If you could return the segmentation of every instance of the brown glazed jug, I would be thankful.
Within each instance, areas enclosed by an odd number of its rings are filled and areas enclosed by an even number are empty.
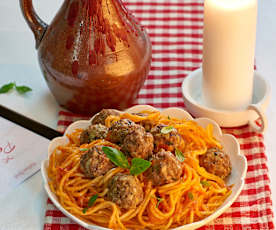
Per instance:
[[[45,79],[52,93],[60,105],[76,113],[86,114],[91,115],[99,111],[103,108],[116,108],[121,110],[126,108],[132,104],[143,84],[146,78],[150,68],[151,58],[151,44],[148,36],[146,32],[124,6],[121,0],[65,0],[57,14],[49,26],[41,20],[34,11],[32,4],[32,0],[20,0],[22,11],[27,22],[34,33],[40,66]]]

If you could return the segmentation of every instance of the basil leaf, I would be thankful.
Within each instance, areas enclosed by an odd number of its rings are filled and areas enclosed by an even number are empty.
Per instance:
[[[170,117],[169,114],[167,118],[170,120],[172,119]]]
[[[83,213],[86,213],[88,209],[88,208],[92,207],[98,197],[98,194],[94,195],[90,198],[88,202],[88,206],[87,207],[83,209]]]
[[[195,199],[194,198],[192,193],[190,192],[188,192],[188,198],[191,200]]]
[[[90,149],[86,148],[82,148],[82,149],[79,150],[81,151],[88,151]]]
[[[183,154],[180,150],[176,148],[175,153],[176,157],[180,162],[184,162],[185,158]]]
[[[13,81],[12,83],[10,83],[3,85],[0,89],[0,94],[6,93],[10,91],[10,90],[14,88],[15,84]]]
[[[162,134],[167,134],[173,131],[174,130],[176,129],[172,126],[166,126],[162,128],[161,131]]]
[[[95,202],[98,197],[98,194],[95,194],[97,195],[94,195],[89,199],[88,203],[88,207],[91,207]]]
[[[126,157],[122,152],[114,148],[106,146],[103,146],[102,149],[103,151],[106,155],[115,165],[120,167],[123,168],[130,168],[130,166]]]
[[[157,201],[158,201],[156,205],[156,208],[158,208],[159,204],[165,199],[158,197],[157,196]]]
[[[30,87],[26,86],[16,86],[16,91],[21,94],[24,94],[30,91],[32,91],[32,89]]]
[[[201,186],[207,187],[211,186],[210,185],[208,181],[201,181],[199,182],[203,185]]]
[[[151,162],[140,158],[133,158],[131,162],[132,164],[130,170],[130,172],[131,174],[136,176],[142,173],[148,169],[151,165]]]

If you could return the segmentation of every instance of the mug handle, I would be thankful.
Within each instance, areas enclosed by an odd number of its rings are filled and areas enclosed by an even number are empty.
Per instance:
[[[254,122],[256,121],[249,120],[249,124],[253,129],[254,131],[259,132],[264,132],[266,130],[267,126],[267,119],[263,111],[258,105],[250,104],[247,108],[248,111],[252,110],[253,111],[257,113],[261,121],[261,126],[259,126]]]

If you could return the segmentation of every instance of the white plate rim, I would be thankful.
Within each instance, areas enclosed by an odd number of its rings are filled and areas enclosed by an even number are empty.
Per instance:
[[[229,134],[223,134],[221,129],[218,124],[214,121],[208,118],[200,118],[194,119],[188,112],[180,108],[172,107],[167,109],[161,110],[162,114],[170,115],[172,117],[178,117],[185,118],[189,120],[193,120],[199,124],[203,126],[209,123],[213,124],[214,130],[214,135],[220,140],[228,143],[229,142],[235,150],[236,154],[230,156],[239,161],[241,167],[238,172],[238,178],[235,184],[231,190],[236,191],[230,195],[226,200],[214,213],[207,217],[199,221],[189,224],[181,226],[173,229],[176,230],[189,230],[198,228],[206,224],[219,216],[228,209],[237,198],[241,191],[244,185],[247,169],[247,161],[244,155],[240,154],[240,147],[238,142],[236,138]],[[70,133],[77,128],[85,128],[89,126],[93,117],[89,120],[80,120],[73,123],[67,128],[63,136],[55,138],[49,143],[48,150],[48,159],[44,160],[41,164],[41,168],[42,176],[44,184],[44,188],[47,194],[56,207],[65,215],[80,225],[88,229],[99,230],[105,230],[109,229],[96,225],[90,224],[86,222],[81,220],[70,213],[61,206],[56,197],[52,192],[48,184],[47,167],[49,160],[50,155],[53,149],[58,145],[64,144],[68,142],[66,134]],[[161,111],[149,105],[136,105],[123,112],[139,112],[147,110],[156,111]],[[233,172],[234,166],[232,170]]]

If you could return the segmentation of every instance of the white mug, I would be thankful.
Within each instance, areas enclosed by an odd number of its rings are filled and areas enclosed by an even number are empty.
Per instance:
[[[216,109],[212,108],[205,104],[202,98],[202,70],[203,69],[199,68],[188,75],[184,80],[182,84],[182,91],[184,102],[188,111],[195,117],[207,117],[214,120],[222,127],[236,127],[248,124],[252,127],[253,131],[262,132],[266,129],[267,125],[267,121],[266,117],[264,113],[268,105],[270,98],[270,87],[262,76],[262,75],[255,71],[254,74],[254,79],[253,96],[252,103],[246,106],[246,108],[237,110],[224,110]],[[256,123],[256,120],[260,121],[258,126]]]

